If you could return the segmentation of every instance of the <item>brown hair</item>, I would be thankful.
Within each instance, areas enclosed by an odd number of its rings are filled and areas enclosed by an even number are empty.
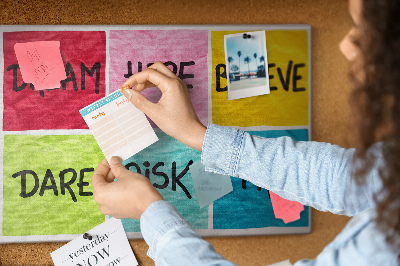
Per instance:
[[[379,171],[383,186],[382,190],[374,197],[377,213],[376,221],[379,228],[386,237],[387,244],[400,251],[400,17],[400,0],[363,0],[362,9],[362,21],[360,38],[354,41],[361,51],[362,62],[360,66],[363,73],[362,78],[357,77],[357,69],[350,70],[350,76],[354,89],[350,101],[353,111],[355,122],[354,130],[357,141],[357,149],[355,160],[363,162],[354,170],[354,177],[360,185],[374,165],[377,158],[366,151],[377,141],[382,141],[382,157],[385,165]]]

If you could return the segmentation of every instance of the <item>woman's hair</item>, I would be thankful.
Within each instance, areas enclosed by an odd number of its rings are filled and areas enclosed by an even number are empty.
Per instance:
[[[356,65],[350,72],[350,76],[354,89],[350,101],[355,119],[354,124],[354,130],[357,141],[357,149],[355,160],[363,162],[357,166],[354,173],[356,181],[361,184],[374,165],[376,158],[366,151],[377,141],[383,141],[382,157],[385,165],[379,171],[382,182],[383,188],[374,198],[377,209],[376,221],[381,232],[385,234],[387,243],[396,249],[400,251],[400,0],[363,0],[361,31],[359,38],[354,41],[360,50],[362,61],[359,67],[362,71],[361,78]]]

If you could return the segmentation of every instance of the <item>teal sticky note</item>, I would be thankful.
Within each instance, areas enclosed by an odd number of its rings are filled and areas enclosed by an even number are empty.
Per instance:
[[[205,167],[199,161],[190,166],[190,170],[197,199],[201,208],[211,203],[229,193],[233,191],[233,188],[231,180],[229,176],[219,174],[205,171]]]

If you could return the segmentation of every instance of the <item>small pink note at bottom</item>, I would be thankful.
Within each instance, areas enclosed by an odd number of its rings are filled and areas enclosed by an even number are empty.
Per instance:
[[[297,220],[300,219],[300,213],[304,210],[304,206],[300,203],[294,201],[290,201],[283,198],[270,191],[269,192],[271,200],[271,201],[275,216],[278,219],[282,219],[284,222],[286,224]]]
[[[37,41],[39,42],[15,43],[14,48],[15,52],[21,72],[22,78],[25,83],[32,83],[36,90],[52,89],[60,87],[60,81],[66,78],[66,74],[60,51],[60,41]]]

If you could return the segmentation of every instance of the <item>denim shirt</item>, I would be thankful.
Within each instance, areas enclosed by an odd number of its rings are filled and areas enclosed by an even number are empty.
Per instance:
[[[373,196],[382,186],[377,170],[382,163],[379,152],[380,143],[374,147],[377,157],[375,168],[370,172],[363,186],[357,185],[351,176],[354,149],[345,149],[335,145],[310,141],[304,142],[297,142],[288,137],[268,139],[250,135],[242,130],[209,124],[204,140],[201,161],[206,166],[206,170],[243,179],[273,192],[284,198],[310,206],[322,211],[327,211],[341,215],[354,216],[339,235],[313,260],[300,260],[294,266],[317,265],[325,266],[336,265],[398,265],[397,258],[399,252],[391,248],[385,241],[385,237],[378,229],[374,221],[375,207]],[[149,247],[148,254],[155,261],[156,265],[235,265],[218,254],[210,244],[201,238],[171,204],[165,201],[158,201],[151,204],[141,217],[140,222],[142,234]]]

